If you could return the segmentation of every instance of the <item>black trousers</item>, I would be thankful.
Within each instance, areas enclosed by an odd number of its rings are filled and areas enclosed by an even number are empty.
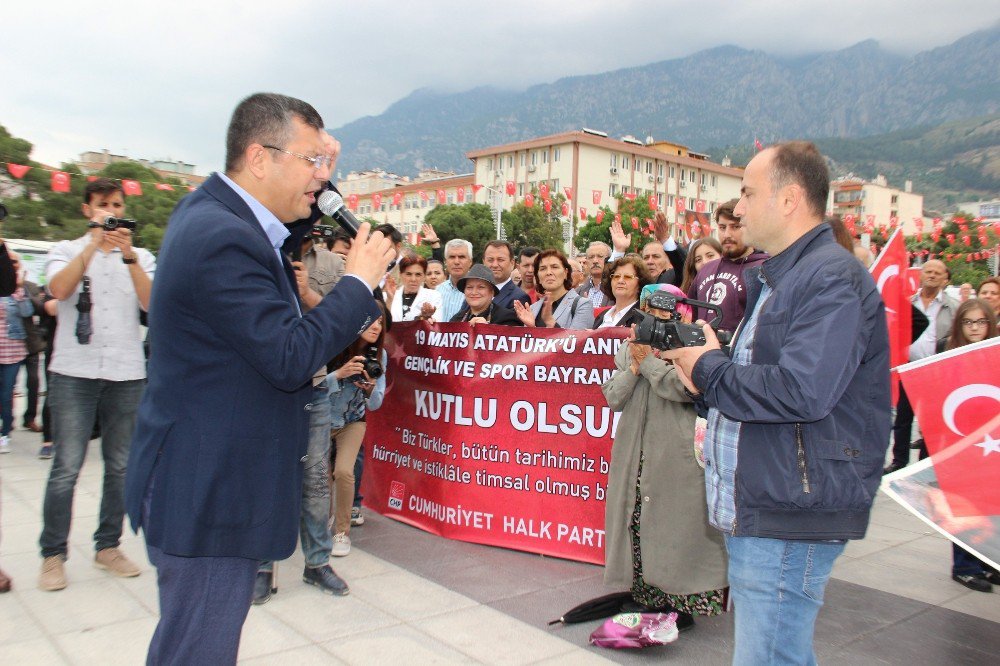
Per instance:
[[[24,424],[36,420],[38,407],[38,398],[40,385],[39,378],[39,361],[40,353],[34,353],[27,356],[25,360],[27,403],[23,417]]]
[[[899,398],[896,409],[896,415],[893,427],[893,453],[892,460],[893,464],[909,464],[911,436],[914,416],[908,397],[900,382],[899,393]]]

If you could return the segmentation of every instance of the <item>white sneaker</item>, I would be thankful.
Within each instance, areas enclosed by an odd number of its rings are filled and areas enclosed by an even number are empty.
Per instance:
[[[331,554],[336,557],[343,557],[348,555],[351,550],[351,542],[346,533],[341,532],[334,535],[333,540],[333,545]]]
[[[10,440],[9,436],[0,436],[0,454],[6,454],[11,452]]]

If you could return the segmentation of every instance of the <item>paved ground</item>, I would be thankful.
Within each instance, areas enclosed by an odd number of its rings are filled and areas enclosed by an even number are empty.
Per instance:
[[[366,511],[368,523],[352,532],[355,548],[350,556],[333,562],[335,568],[351,585],[351,596],[335,599],[301,583],[301,552],[279,567],[280,591],[269,604],[250,610],[239,657],[247,664],[510,663],[586,664],[609,660],[625,664],[658,660],[694,664],[728,664],[733,629],[729,616],[702,620],[673,645],[642,651],[613,651],[587,647],[587,636],[597,624],[547,627],[545,623],[582,601],[612,591],[601,584],[601,567],[441,539]],[[0,596],[0,664],[140,664],[156,622],[157,606],[153,569],[134,579],[114,579],[93,567],[91,534],[96,525],[101,483],[100,452],[93,446],[76,492],[67,590],[50,594],[35,588],[40,561],[37,550],[43,489],[50,463],[35,458],[40,437],[24,430],[14,434],[14,453],[0,457],[2,500],[0,564],[14,579],[15,590]],[[867,540],[851,543],[835,569],[818,624],[816,642],[819,660],[825,664],[997,664],[1000,653],[1000,594],[973,593],[950,580],[950,545],[888,499],[880,496]],[[122,546],[129,556],[148,567],[141,539],[127,534]]]

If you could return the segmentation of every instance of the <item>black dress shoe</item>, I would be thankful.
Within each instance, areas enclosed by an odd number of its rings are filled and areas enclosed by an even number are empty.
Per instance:
[[[996,585],[1000,585],[1000,573],[991,570],[987,570],[983,575],[983,578],[990,583]]]
[[[252,603],[254,605],[261,605],[267,602],[271,599],[272,594],[277,592],[277,588],[273,584],[273,572],[267,571],[258,571],[256,575]]]
[[[323,591],[336,596],[344,596],[349,594],[349,587],[332,569],[328,564],[317,568],[304,568],[303,581],[311,585],[317,586]]]
[[[897,471],[904,468],[905,464],[894,462],[884,468],[883,474],[886,475]]]
[[[986,578],[981,575],[959,575],[953,574],[952,579],[966,587],[975,591],[988,593],[992,592],[992,585]]]

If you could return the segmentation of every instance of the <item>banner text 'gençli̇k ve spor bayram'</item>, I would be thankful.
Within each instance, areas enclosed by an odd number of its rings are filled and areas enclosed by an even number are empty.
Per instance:
[[[601,564],[604,560],[604,507],[610,451],[619,415],[607,406],[600,387],[614,372],[614,354],[629,333],[624,327],[591,331],[445,323],[406,322],[394,325],[385,345],[389,356],[386,397],[381,408],[367,417],[366,458],[363,480],[365,504],[388,516],[445,537]]]

